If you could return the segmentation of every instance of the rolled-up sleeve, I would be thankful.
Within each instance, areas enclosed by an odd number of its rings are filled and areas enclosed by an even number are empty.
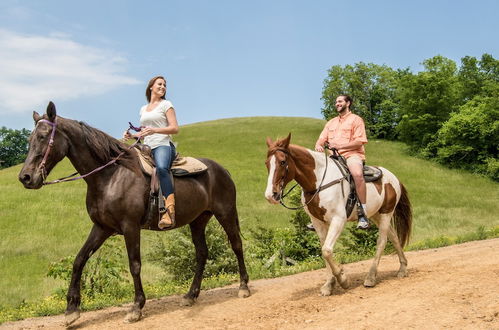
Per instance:
[[[352,140],[355,141],[361,142],[364,144],[368,142],[366,134],[365,126],[364,122],[361,117],[356,117],[353,123],[353,133]]]

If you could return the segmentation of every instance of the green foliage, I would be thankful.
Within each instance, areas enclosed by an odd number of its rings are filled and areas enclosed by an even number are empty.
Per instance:
[[[5,127],[0,127],[0,168],[4,168],[12,166],[21,163],[25,160],[28,150],[28,138],[31,132],[27,129],[23,129],[19,130],[9,129]]]
[[[116,297],[120,297],[125,294],[124,285],[128,283],[124,276],[127,270],[123,262],[124,258],[122,251],[118,246],[118,237],[112,237],[106,241],[96,254],[89,259],[83,271],[81,279],[81,286],[82,294],[88,297],[92,298],[98,295],[106,294],[111,294]],[[71,280],[73,264],[76,256],[69,256],[50,264],[47,276],[65,281],[67,285],[63,288],[56,290],[59,295],[64,296]]]
[[[191,240],[191,235],[187,226],[176,230],[166,237],[163,235],[158,237],[153,243],[153,248],[148,254],[148,259],[159,265],[167,274],[171,275],[167,280],[180,282],[192,280],[196,267],[196,258],[194,246]],[[220,225],[215,221],[210,221],[206,228],[206,240],[208,248],[208,259],[205,267],[204,276],[209,277],[216,276],[222,274],[233,274],[238,272],[238,267],[237,260],[228,242],[227,236]]]
[[[335,100],[338,95],[343,94],[349,94],[354,100],[352,107],[353,111],[364,119],[369,136],[383,138],[393,139],[396,135],[395,128],[399,120],[396,110],[396,106],[395,93],[398,81],[401,77],[405,75],[405,71],[401,71],[397,72],[386,66],[382,66],[370,63],[359,62],[353,65],[347,65],[343,67],[336,65],[332,67],[328,72],[328,76],[325,80],[322,96],[324,103],[324,107],[322,111],[325,119],[330,119],[336,115]]]
[[[298,261],[302,261],[316,258],[321,256],[321,247],[316,234],[306,229],[306,224],[310,223],[310,219],[303,209],[299,209],[294,212],[290,220],[294,228],[270,229],[261,226],[251,230],[252,245],[250,251],[253,257],[275,270]],[[289,195],[285,202],[294,207],[301,206],[301,190],[299,186],[296,186]]]
[[[497,174],[497,161],[499,146],[499,83],[495,93],[487,97],[478,96],[469,101],[460,108],[458,112],[453,113],[448,121],[444,123],[442,127],[438,132],[436,141],[427,147],[428,153],[435,153],[439,162],[455,167],[462,168],[476,172],[483,173],[488,175],[497,181],[499,177]]]
[[[397,128],[401,140],[414,148],[419,149],[424,147],[435,139],[435,134],[442,125],[449,117],[451,113],[457,109],[459,97],[458,81],[456,75],[457,68],[455,62],[442,56],[436,56],[423,62],[425,71],[420,72],[416,75],[408,75],[401,79],[398,91],[398,97],[400,104],[399,110],[402,117],[401,121]]]

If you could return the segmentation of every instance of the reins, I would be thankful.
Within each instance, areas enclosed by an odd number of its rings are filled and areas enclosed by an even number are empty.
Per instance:
[[[332,181],[323,186],[323,183],[327,172],[328,164],[328,157],[327,153],[323,153],[325,154],[325,163],[326,163],[324,172],[320,183],[318,188],[313,191],[303,193],[308,194],[313,194],[313,195],[308,202],[304,203],[300,206],[296,207],[290,207],[284,204],[283,200],[298,184],[298,182],[285,193],[283,193],[279,201],[281,205],[287,209],[292,210],[297,210],[305,208],[315,197],[319,192],[339,183],[347,178],[345,175],[338,179]],[[288,171],[288,165],[286,168],[286,173],[281,180],[281,185],[284,183],[284,179],[287,175]],[[285,154],[289,155],[289,151],[282,149],[277,149],[277,151],[285,152]],[[328,149],[332,150],[334,154],[337,154],[337,150],[333,148],[325,147]],[[283,188],[281,186],[281,191],[282,193]]]
[[[73,181],[87,177],[117,162],[119,158],[134,147],[139,143],[140,139],[139,139],[131,145],[126,150],[119,153],[118,156],[112,159],[107,163],[85,174],[75,177],[79,173],[77,172],[72,174],[52,181],[46,182],[46,178],[47,178],[45,170],[45,164],[54,142],[54,138],[57,125],[56,119],[55,117],[54,122],[44,119],[39,120],[37,123],[42,122],[49,124],[52,128],[52,130],[48,146],[43,159],[40,164],[39,168],[42,174],[43,181],[43,185],[47,185],[65,182]],[[130,123],[131,128],[135,128],[131,125]]]

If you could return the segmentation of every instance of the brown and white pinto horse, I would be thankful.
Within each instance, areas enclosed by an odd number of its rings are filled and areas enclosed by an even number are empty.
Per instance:
[[[275,141],[267,137],[268,150],[266,164],[269,173],[265,196],[270,203],[278,204],[282,196],[284,187],[294,179],[301,187],[303,192],[301,200],[307,213],[310,217],[318,235],[322,246],[322,254],[330,273],[325,283],[321,288],[321,294],[325,296],[331,295],[336,278],[343,289],[347,289],[349,285],[349,280],[342,267],[333,258],[333,248],[347,221],[353,221],[357,219],[357,212],[353,211],[350,215],[346,214],[345,207],[350,190],[349,184],[333,161],[322,153],[310,150],[300,146],[290,144],[291,133],[287,138]],[[412,212],[406,189],[392,173],[386,169],[380,167],[383,173],[383,177],[373,183],[367,183],[367,207],[366,214],[379,228],[376,254],[369,272],[364,282],[364,286],[371,287],[376,284],[377,268],[388,238],[393,244],[397,252],[400,263],[398,277],[405,277],[407,273],[407,260],[404,254],[403,249],[410,236],[412,221]],[[317,192],[321,185],[324,186],[331,182],[339,182]]]

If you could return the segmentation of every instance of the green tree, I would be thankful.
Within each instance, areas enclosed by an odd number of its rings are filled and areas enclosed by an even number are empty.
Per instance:
[[[401,140],[405,142],[417,150],[422,149],[435,140],[435,135],[445,121],[447,121],[451,113],[457,110],[459,105],[460,91],[457,76],[457,67],[454,61],[441,56],[436,56],[423,62],[425,70],[415,75],[406,75],[400,82],[398,90],[399,108],[402,118],[397,128]]]
[[[492,178],[499,181],[499,164],[498,160],[499,136],[499,82],[490,81],[484,84],[484,88],[487,92],[488,96],[476,96],[461,107],[458,112],[452,114],[448,121],[443,124],[437,135],[437,141],[428,147],[435,150],[438,161],[449,166],[463,168],[477,172],[485,173]]]
[[[21,163],[25,160],[28,150],[28,138],[30,134],[30,131],[26,129],[17,130],[9,129],[5,127],[0,127],[0,168],[4,168],[12,166]]]
[[[332,66],[328,73],[328,77],[324,80],[324,84],[322,98],[324,105],[322,112],[325,118],[329,120],[336,115],[335,102],[336,97],[340,94],[347,94],[351,95],[354,101],[352,110],[364,119],[366,126],[369,135],[374,137],[391,138],[395,137],[395,128],[398,122],[397,102],[395,98],[398,79],[403,75],[405,71],[396,71],[386,66],[360,62],[353,65],[346,65],[344,68],[338,65]]]
[[[483,54],[480,61],[474,57],[466,56],[461,59],[461,66],[458,74],[458,78],[460,85],[462,97],[462,103],[469,101],[478,95],[487,95],[489,94],[485,87],[488,83],[486,82],[499,82],[499,60],[494,59],[490,54]]]

